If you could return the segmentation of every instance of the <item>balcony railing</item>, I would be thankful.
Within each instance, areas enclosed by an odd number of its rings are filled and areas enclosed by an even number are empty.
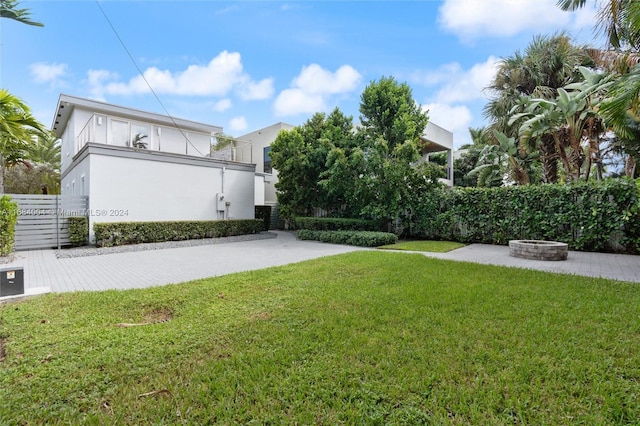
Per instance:
[[[81,150],[88,142],[173,153],[202,157],[209,156],[213,137],[211,134],[193,131],[186,131],[173,127],[163,126],[101,114],[93,114],[76,138],[76,152]]]

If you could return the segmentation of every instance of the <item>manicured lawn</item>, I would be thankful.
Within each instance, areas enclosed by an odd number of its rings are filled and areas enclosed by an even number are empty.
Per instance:
[[[456,242],[446,241],[419,241],[401,241],[395,244],[388,245],[377,247],[380,249],[403,250],[412,251],[437,252],[446,252],[464,247],[464,244]]]
[[[336,424],[640,424],[640,287],[636,284],[438,260],[415,254],[380,252],[357,252],[288,266],[151,289],[51,295],[0,306],[0,331],[6,357],[0,364],[0,419],[2,424]],[[116,327],[117,323],[136,323],[170,319],[150,326]]]

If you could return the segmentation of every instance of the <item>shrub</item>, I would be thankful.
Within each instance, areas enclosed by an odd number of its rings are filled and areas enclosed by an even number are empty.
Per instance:
[[[18,214],[18,210],[17,203],[11,201],[11,197],[5,195],[5,196],[0,197],[0,256],[6,256],[12,253],[14,249],[15,226],[16,226]]]
[[[263,231],[269,231],[270,227],[271,219],[271,206],[260,206],[256,205],[255,208],[255,216],[254,214],[255,219],[262,220],[264,225],[263,227]]]
[[[241,220],[195,221],[132,222],[100,223],[94,223],[94,230],[97,246],[104,247],[131,244],[185,240],[190,239],[214,238],[258,233],[263,230],[263,220],[251,219]]]
[[[87,217],[69,217],[68,222],[69,238],[71,245],[76,246],[82,246],[87,244],[89,231],[89,222]]]
[[[640,249],[639,204],[638,189],[633,181],[625,179],[613,179],[599,182],[579,182],[561,185],[534,185],[492,188],[455,188],[449,191],[433,191],[425,196],[414,212],[413,236],[431,239],[451,240],[466,243],[506,244],[513,239],[553,240],[567,243],[572,250],[593,251],[617,251],[636,252]]]
[[[380,231],[380,223],[374,220],[370,220],[346,218],[329,218],[307,217],[296,217],[294,220],[295,228],[322,231],[333,231],[337,230],[354,231]]]
[[[302,240],[313,240],[337,244],[341,244],[365,247],[376,247],[384,245],[393,244],[397,243],[397,236],[391,233],[370,231],[323,231],[303,229],[297,232],[297,237]]]

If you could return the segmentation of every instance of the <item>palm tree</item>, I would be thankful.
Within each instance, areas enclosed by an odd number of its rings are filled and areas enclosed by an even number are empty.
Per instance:
[[[601,5],[598,15],[597,32],[604,32],[607,36],[609,44],[616,50],[625,48],[637,51],[640,47],[640,3],[636,0],[607,0],[599,3]],[[585,6],[587,2],[586,0],[558,0],[557,4],[562,10],[569,11],[574,11]]]
[[[491,122],[490,129],[514,138],[518,138],[520,123],[510,119],[516,114],[525,112],[520,101],[521,97],[532,97],[538,99],[552,99],[556,97],[558,88],[582,78],[575,68],[581,65],[591,65],[593,62],[583,47],[574,46],[569,37],[564,32],[551,36],[535,36],[523,53],[518,52],[503,60],[493,81],[487,89],[495,94],[484,109],[484,114]],[[543,170],[542,181],[549,183],[557,182],[557,166],[558,156],[554,139],[549,136],[539,135],[529,139],[527,144],[522,146],[513,158],[512,164],[529,163],[527,156],[539,152]]]
[[[3,182],[3,174],[5,166],[22,162],[28,157],[28,151],[29,143],[34,136],[45,134],[46,130],[31,114],[30,110],[24,102],[4,89],[0,89],[0,193],[4,193]]]
[[[580,71],[584,77],[584,81],[570,84],[558,89],[558,96],[553,100],[529,98],[523,98],[522,102],[525,107],[525,112],[511,116],[511,122],[522,122],[519,129],[521,143],[525,144],[533,138],[546,138],[552,141],[570,180],[578,180],[582,175],[583,166],[586,161],[585,174],[585,179],[589,178],[592,163],[596,163],[599,179],[603,176],[600,155],[600,141],[605,129],[602,121],[597,112],[597,106],[602,98],[602,94],[611,84],[609,75],[597,73],[585,67],[581,67]],[[587,143],[588,157],[582,144]]]
[[[604,31],[608,37],[608,42],[613,51],[606,51],[594,56],[610,70],[619,76],[610,89],[608,98],[601,104],[600,113],[606,124],[614,130],[620,150],[627,153],[627,164],[625,168],[627,175],[633,177],[636,169],[635,165],[640,159],[640,142],[638,131],[640,123],[640,3],[636,0],[608,0],[603,2],[598,17],[598,31]],[[575,10],[585,6],[587,0],[558,0],[558,6],[564,10]]]
[[[22,23],[29,25],[43,27],[44,25],[39,22],[33,21],[28,17],[30,17],[30,13],[28,9],[18,9],[19,2],[15,0],[0,0],[0,18],[5,18],[15,20]]]
[[[48,131],[38,136],[33,144],[29,145],[27,156],[28,160],[36,164],[45,164],[50,166],[54,170],[60,170],[61,164],[61,148],[60,141],[53,132]]]

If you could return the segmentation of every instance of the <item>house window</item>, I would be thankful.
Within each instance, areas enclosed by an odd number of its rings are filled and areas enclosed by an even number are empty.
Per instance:
[[[263,151],[263,161],[264,167],[263,172],[266,173],[272,173],[271,161],[270,154],[271,147],[265,147]]]
[[[117,119],[111,119],[110,144],[120,146],[130,146],[129,141],[129,122],[125,121],[115,120]]]

